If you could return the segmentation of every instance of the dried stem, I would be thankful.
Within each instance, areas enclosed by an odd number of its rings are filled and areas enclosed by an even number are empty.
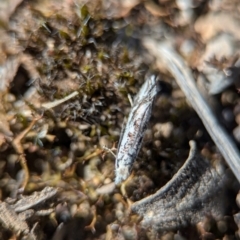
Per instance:
[[[53,101],[54,102],[43,103],[42,106],[43,107],[47,109],[50,109],[55,107],[63,103],[76,96],[79,94],[77,91],[75,91],[73,92],[67,96],[61,99]]]
[[[89,229],[93,232],[91,233],[95,233],[96,232],[95,227],[95,226],[97,219],[96,207],[94,206],[92,206],[93,218],[91,222],[88,226],[85,226],[85,229]]]
[[[193,77],[188,66],[184,62],[182,58],[176,52],[173,48],[166,44],[157,42],[157,41],[147,38],[142,41],[144,45],[153,56],[156,57],[157,61],[171,73],[175,78],[178,84],[184,93],[186,97],[201,119],[205,127],[218,148],[221,153],[232,170],[234,174],[240,183],[240,155],[239,151],[234,142],[219,122],[208,105],[199,92],[197,88]]]
[[[24,179],[21,188],[22,189],[24,190],[28,182],[29,178],[29,172],[25,157],[24,150],[22,146],[21,141],[32,128],[39,119],[43,117],[41,115],[40,117],[33,119],[29,126],[24,130],[13,140],[12,144],[15,150],[19,155],[19,159],[22,169],[23,167],[24,173]]]

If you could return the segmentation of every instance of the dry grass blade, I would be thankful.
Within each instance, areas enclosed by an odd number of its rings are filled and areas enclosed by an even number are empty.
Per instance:
[[[146,38],[142,41],[144,45],[153,56],[156,57],[157,61],[169,71],[175,78],[178,84],[184,93],[189,102],[195,110],[201,119],[205,127],[218,148],[238,180],[240,183],[240,153],[232,139],[221,125],[206,102],[201,95],[196,87],[194,79],[189,69],[186,65],[181,57],[177,54],[173,48],[166,44],[160,43],[154,40]]]
[[[72,98],[78,95],[78,93],[79,92],[75,91],[65,97],[59,100],[53,101],[55,102],[43,103],[42,106],[43,107],[47,109],[50,109],[55,107],[65,102],[66,101],[67,101]]]

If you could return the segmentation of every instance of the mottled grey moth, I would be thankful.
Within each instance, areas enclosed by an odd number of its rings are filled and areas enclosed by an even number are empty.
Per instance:
[[[130,173],[133,163],[137,156],[141,146],[144,133],[147,127],[151,114],[152,109],[153,101],[156,95],[160,89],[157,83],[157,77],[154,75],[152,75],[146,79],[140,90],[136,96],[125,127],[121,136],[118,146],[118,150],[116,158],[115,169],[115,173],[116,175],[115,180],[115,184],[118,184],[127,179]]]

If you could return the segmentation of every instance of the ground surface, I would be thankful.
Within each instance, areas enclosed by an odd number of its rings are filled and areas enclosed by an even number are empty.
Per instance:
[[[208,102],[218,118],[240,147],[240,105],[238,88],[239,74],[239,18],[240,4],[236,1],[175,1],[171,0],[142,2],[138,1],[124,1],[120,4],[110,1],[97,1],[89,2],[65,0],[60,5],[58,1],[29,1],[5,0],[0,3],[0,159],[0,191],[1,201],[6,202],[8,197],[20,199],[20,194],[29,195],[48,186],[58,188],[58,195],[44,208],[55,208],[54,212],[49,215],[30,218],[27,222],[30,229],[38,222],[33,232],[40,239],[192,239],[238,239],[238,228],[233,216],[239,211],[235,201],[239,187],[234,177],[227,189],[225,212],[221,219],[215,220],[208,216],[199,224],[204,227],[187,225],[171,231],[142,229],[140,217],[129,212],[130,204],[152,194],[169,181],[183,164],[188,156],[190,140],[195,140],[202,155],[213,161],[217,160],[225,163],[197,115],[185,98],[174,79],[165,69],[158,68],[153,58],[143,47],[141,41],[145,36],[171,42],[193,72],[195,78],[199,81],[203,78],[208,78],[211,91],[217,94],[208,98]],[[142,85],[145,76],[148,72],[153,72],[160,76],[162,91],[156,96],[152,114],[139,156],[133,167],[133,173],[128,181],[120,187],[114,187],[114,156],[102,147],[106,146],[114,151],[120,137],[124,120],[131,108],[128,95],[133,97]],[[28,237],[2,224],[0,239],[19,239]],[[222,82],[215,82],[230,75],[226,88]],[[65,100],[60,103],[56,100]]]

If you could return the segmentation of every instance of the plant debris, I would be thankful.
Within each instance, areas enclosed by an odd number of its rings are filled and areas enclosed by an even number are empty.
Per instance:
[[[33,194],[28,196],[24,196],[15,203],[11,204],[12,203],[3,202],[0,203],[0,222],[6,229],[10,229],[11,230],[17,235],[21,235],[22,232],[23,234],[24,235],[31,235],[33,234],[30,230],[28,225],[26,221],[26,219],[32,217],[34,214],[37,215],[37,212],[29,208],[33,208],[43,203],[47,200],[51,198],[56,195],[57,191],[58,190],[51,187],[45,187],[42,191],[38,192],[34,192]],[[51,211],[48,211],[47,214],[49,214],[54,211],[51,207]],[[8,199],[6,199],[10,202],[12,200]],[[13,202],[17,199],[12,199]]]
[[[212,217],[219,220],[223,215],[226,208],[226,204],[224,199],[226,183],[228,177],[220,163],[216,163],[215,169],[210,165],[208,161],[203,158],[197,153],[196,144],[194,141],[190,141],[190,151],[189,156],[185,163],[166,185],[154,194],[139,201],[134,203],[131,207],[132,211],[137,213],[143,217],[142,224],[146,227],[152,227],[158,230],[174,229],[191,224],[196,224],[202,221],[206,217]]]

